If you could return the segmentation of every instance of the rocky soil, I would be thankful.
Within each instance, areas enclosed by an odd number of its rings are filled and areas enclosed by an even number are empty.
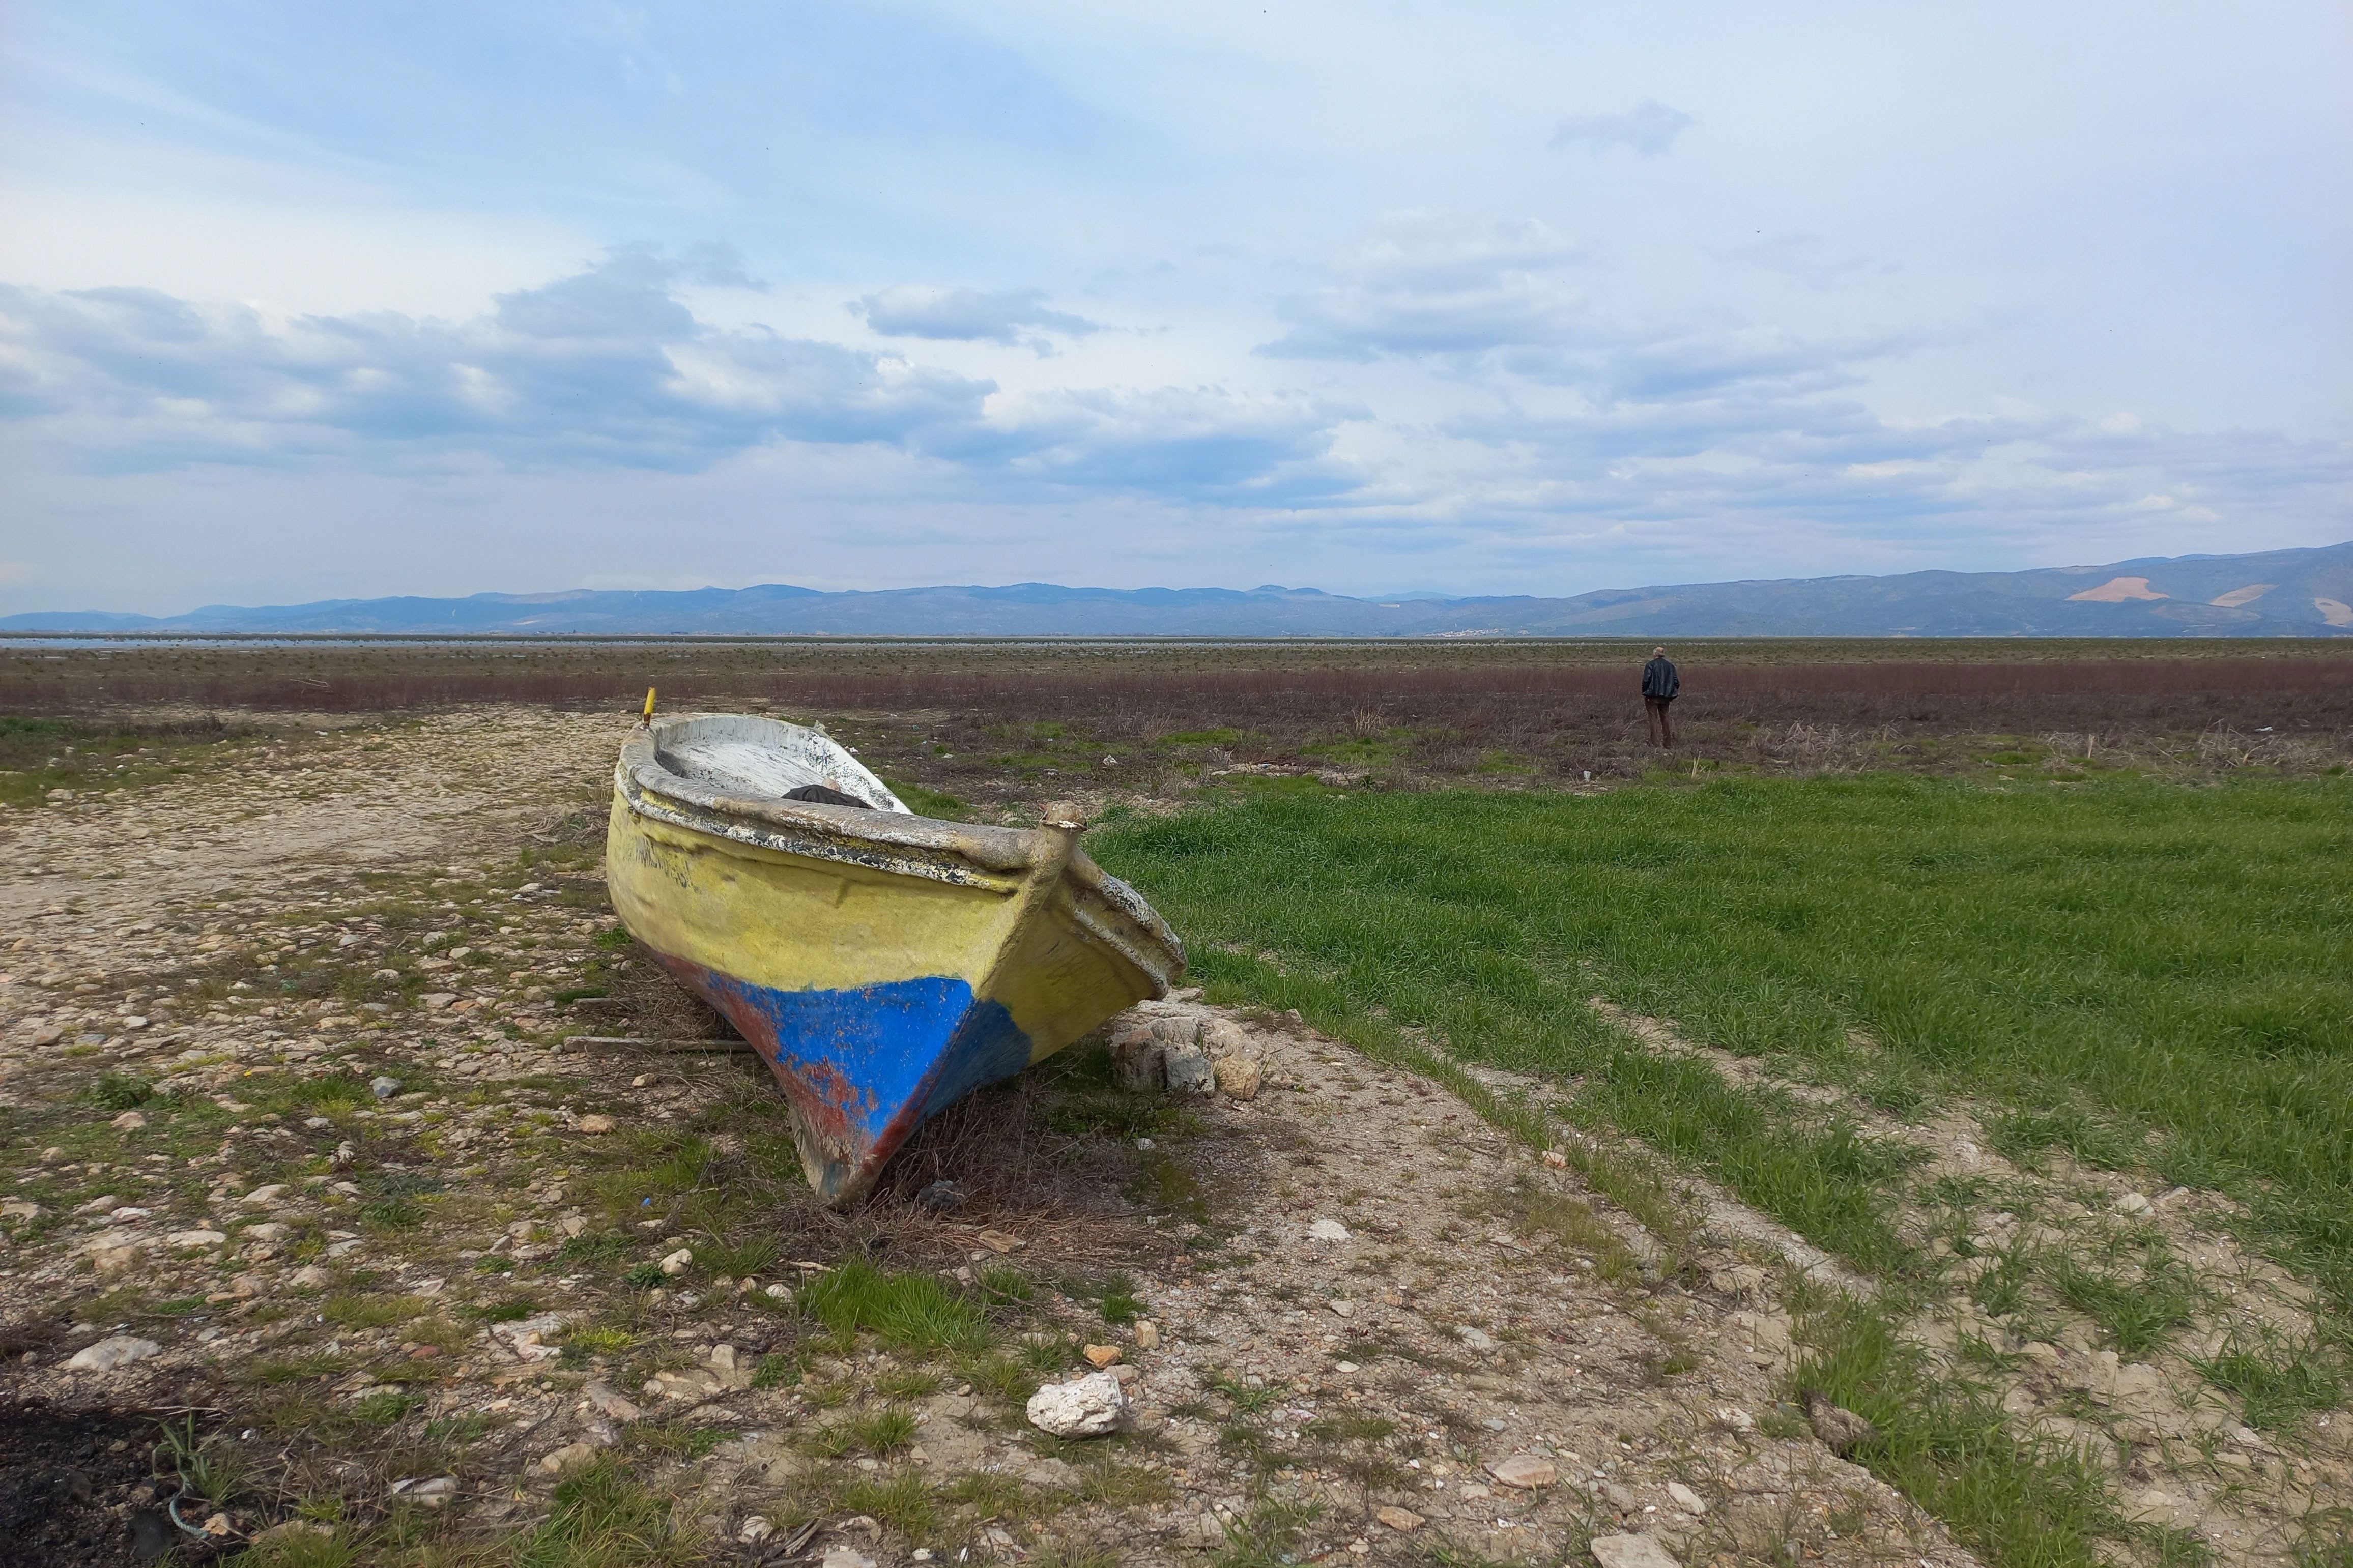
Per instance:
[[[844,1217],[808,1203],[762,1069],[630,949],[601,895],[602,803],[621,728],[607,719],[502,709],[250,742],[206,775],[0,814],[0,1510],[38,1489],[91,1563],[144,1562],[176,1531],[185,1561],[253,1548],[252,1562],[894,1562],[1968,1563],[1946,1530],[1850,1458],[1868,1438],[1802,1400],[1803,1306],[1823,1289],[1872,1289],[1723,1195],[1679,1182],[1672,1237],[1593,1190],[1591,1152],[1546,1110],[1574,1087],[1480,1074],[1520,1112],[1499,1122],[1432,1078],[1369,1059],[1289,1018],[1177,1001],[1150,1008],[928,1127],[871,1205]],[[1954,1289],[1908,1324],[1921,1344],[2007,1386],[2019,1428],[2096,1449],[2126,1510],[2225,1562],[2286,1562],[2316,1542],[2315,1511],[2353,1500],[2341,1411],[2258,1432],[2191,1360],[2315,1331],[2309,1292],[2234,1246],[2209,1194],[2138,1194],[2097,1173],[2010,1166],[1958,1116],[1884,1134],[1920,1142],[1966,1214],[1918,1213],[1953,1236]],[[2157,1231],[2206,1282],[2191,1329],[2144,1361],[2104,1348],[2097,1320],[2035,1288],[1973,1289],[2008,1258],[2073,1245],[2126,1247]],[[1121,1088],[1113,1041],[1152,1024],[1252,1064],[1215,1094]],[[1055,1438],[1026,1417],[1032,1394],[1102,1370],[1128,1406],[1110,1436]],[[1656,1050],[1690,1053],[1664,1021],[1627,1020]]]

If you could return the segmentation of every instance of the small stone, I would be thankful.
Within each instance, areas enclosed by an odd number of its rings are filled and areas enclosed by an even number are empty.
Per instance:
[[[280,1222],[269,1221],[246,1226],[242,1233],[247,1239],[274,1244],[284,1239],[292,1234],[292,1226]]]
[[[250,1190],[240,1198],[239,1202],[248,1205],[265,1205],[274,1202],[288,1190],[285,1184],[269,1184]]]
[[[612,1420],[627,1422],[641,1419],[642,1412],[640,1407],[622,1394],[608,1383],[599,1380],[591,1380],[582,1385],[581,1394],[596,1413]]]
[[[1165,1084],[1162,1047],[1148,1025],[1136,1024],[1124,1026],[1112,1037],[1111,1049],[1114,1086],[1127,1092],[1146,1093],[1158,1091]]]
[[[1008,1254],[1025,1246],[1024,1240],[992,1229],[984,1229],[977,1233],[977,1239],[989,1250],[999,1255]]]
[[[230,1292],[240,1300],[253,1300],[264,1294],[264,1283],[259,1276],[248,1272],[237,1275],[230,1280]]]
[[[1865,1418],[1830,1401],[1820,1390],[1804,1390],[1803,1398],[1811,1428],[1817,1437],[1842,1458],[1855,1449],[1874,1440],[1879,1436],[1873,1425]]]
[[[1557,1468],[1552,1460],[1535,1455],[1520,1454],[1489,1463],[1484,1467],[1489,1474],[1506,1486],[1525,1489],[1532,1489],[1554,1484],[1557,1479]]]
[[[1098,1369],[1106,1368],[1120,1361],[1122,1352],[1119,1347],[1111,1345],[1090,1344],[1083,1347],[1082,1353],[1085,1359]]]
[[[134,1110],[123,1111],[112,1119],[110,1125],[117,1130],[128,1131],[143,1129],[148,1123],[143,1114]]]
[[[819,1568],[876,1568],[876,1560],[845,1544],[839,1544],[828,1548],[820,1561]]]
[[[198,1228],[170,1233],[165,1238],[167,1245],[176,1248],[192,1249],[218,1245],[227,1241],[225,1233],[216,1230]]]
[[[458,1482],[456,1476],[446,1476],[396,1480],[389,1489],[393,1496],[430,1508],[438,1508],[447,1504],[457,1493]]]
[[[584,1441],[576,1441],[550,1452],[540,1460],[540,1468],[550,1474],[559,1474],[589,1462],[596,1457],[596,1447]]]
[[[372,1095],[379,1100],[389,1100],[399,1093],[402,1088],[401,1081],[387,1076],[379,1076],[372,1080],[369,1087]]]
[[[1327,1303],[1331,1310],[1345,1320],[1352,1317],[1355,1310],[1353,1302],[1345,1299],[1335,1299]]]
[[[1328,1242],[1345,1242],[1351,1239],[1351,1234],[1342,1223],[1330,1218],[1319,1218],[1310,1225],[1307,1234],[1311,1239]]]
[[[774,1533],[774,1525],[765,1517],[754,1514],[744,1519],[739,1526],[736,1534],[737,1542],[752,1545],[765,1541]]]
[[[1217,1086],[1215,1069],[1208,1054],[1197,1044],[1165,1047],[1163,1050],[1163,1068],[1170,1094],[1206,1096],[1214,1093]]]
[[[1614,1534],[1594,1538],[1589,1548],[1594,1560],[1602,1568],[1681,1568],[1676,1561],[1658,1540],[1648,1534]]]
[[[1556,1170],[1565,1168],[1567,1163],[1566,1155],[1558,1150],[1546,1150],[1542,1157],[1543,1163],[1546,1167]]]
[[[659,1268],[665,1276],[676,1277],[684,1273],[693,1262],[691,1248],[681,1247],[660,1258]]]
[[[1134,1341],[1137,1348],[1142,1351],[1151,1351],[1158,1348],[1161,1339],[1159,1328],[1154,1321],[1147,1319],[1138,1319],[1134,1327]]]
[[[1216,1088],[1230,1099],[1244,1101],[1254,1100],[1263,1085],[1263,1065],[1255,1058],[1234,1056],[1217,1061],[1215,1065]]]
[[[1409,1533],[1421,1528],[1425,1521],[1423,1517],[1407,1509],[1392,1505],[1377,1509],[1373,1516],[1378,1522],[1395,1531]]]
[[[1454,1330],[1456,1336],[1468,1348],[1481,1352],[1493,1352],[1496,1347],[1496,1342],[1484,1331],[1471,1325],[1462,1325]]]
[[[1029,1401],[1025,1411],[1029,1422],[1053,1436],[1069,1437],[1100,1436],[1117,1430],[1128,1414],[1128,1404],[1117,1379],[1099,1371],[1067,1383],[1041,1387]]]
[[[922,1189],[915,1199],[918,1206],[931,1213],[946,1213],[963,1205],[967,1198],[966,1191],[959,1182],[943,1178]]]
[[[599,1135],[614,1131],[617,1123],[612,1116],[600,1113],[593,1113],[579,1118],[575,1125],[578,1131],[586,1134]]]
[[[290,1283],[298,1288],[311,1289],[324,1288],[331,1283],[331,1277],[326,1269],[313,1263],[297,1270],[290,1278]]]
[[[2151,1200],[2145,1194],[2136,1192],[2128,1192],[2116,1199],[2113,1206],[2117,1213],[2127,1215],[2141,1215],[2151,1212],[2153,1205]]]
[[[67,1371],[111,1373],[160,1353],[162,1348],[156,1342],[127,1335],[114,1335],[100,1340],[76,1352],[64,1365]]]
[[[1705,1515],[1707,1504],[1694,1490],[1681,1481],[1671,1481],[1667,1485],[1666,1489],[1671,1500],[1684,1511],[1696,1516]]]

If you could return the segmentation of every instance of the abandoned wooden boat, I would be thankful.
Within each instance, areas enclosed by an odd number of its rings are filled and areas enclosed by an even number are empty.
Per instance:
[[[613,905],[625,923],[676,976],[725,1015],[768,1062],[789,1100],[800,1157],[812,1185],[829,1202],[859,1196],[917,1125],[967,1093],[1048,1057],[1134,1002],[1164,995],[1185,967],[1181,944],[1146,902],[1077,849],[1078,824],[1051,820],[1031,830],[921,818],[824,731],[755,716],[712,714],[652,719],[625,744],[617,769],[606,864]]]

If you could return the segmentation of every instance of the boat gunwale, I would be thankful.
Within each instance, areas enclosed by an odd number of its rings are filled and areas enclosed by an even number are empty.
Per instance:
[[[723,791],[674,773],[659,762],[659,734],[668,726],[715,714],[687,714],[656,721],[626,741],[616,768],[616,784],[624,802],[639,816],[731,842],[1010,894],[1005,878],[1042,871],[1060,861],[1084,926],[1165,988],[1187,967],[1182,942],[1139,893],[1067,842],[1072,830],[1058,827],[1029,829],[943,821],[915,815]],[[1082,893],[1092,893],[1140,931],[1141,942],[1124,938],[1086,913]],[[1154,947],[1174,962],[1146,963]]]

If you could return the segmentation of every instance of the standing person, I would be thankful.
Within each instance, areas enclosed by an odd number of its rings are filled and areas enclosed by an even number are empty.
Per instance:
[[[1680,689],[1679,674],[1675,665],[1668,659],[1663,647],[1657,647],[1642,671],[1641,692],[1646,708],[1651,744],[1672,749],[1673,742],[1669,710]]]

